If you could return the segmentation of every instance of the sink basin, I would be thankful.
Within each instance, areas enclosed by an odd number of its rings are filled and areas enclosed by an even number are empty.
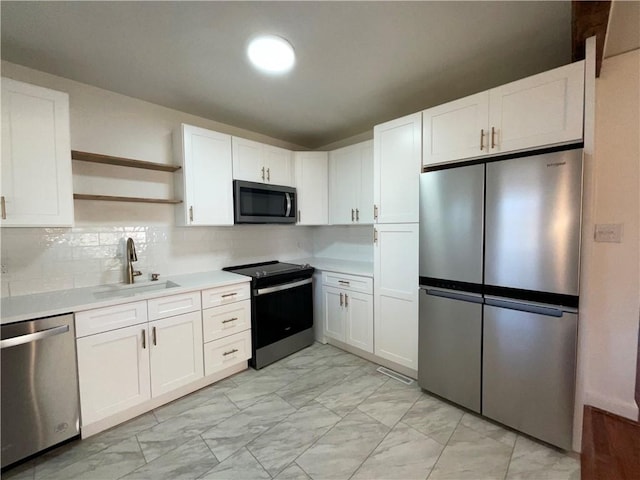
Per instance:
[[[171,281],[167,281],[161,282],[155,281],[153,282],[149,282],[127,285],[116,285],[107,287],[103,287],[93,292],[93,296],[98,299],[135,296],[141,294],[156,291],[160,291],[181,286]]]

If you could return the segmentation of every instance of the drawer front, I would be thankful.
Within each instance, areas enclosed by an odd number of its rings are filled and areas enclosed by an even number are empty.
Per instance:
[[[246,362],[251,356],[251,330],[246,331],[215,341],[204,344],[205,375],[209,375],[242,362]]]
[[[202,308],[209,308],[245,300],[250,299],[250,286],[249,282],[238,284],[234,284],[210,289],[202,291]]]
[[[343,274],[328,272],[323,272],[323,285],[335,287],[345,290],[349,290],[356,291],[368,294],[373,294],[373,282],[372,278],[367,277]]]
[[[83,311],[75,313],[76,335],[78,338],[117,329],[131,326],[147,322],[147,301],[136,302],[95,309]]]
[[[208,342],[235,334],[251,328],[251,303],[249,299],[242,301],[203,310],[203,334],[204,342]]]
[[[160,298],[156,298],[148,300],[148,310],[149,320],[154,320],[191,312],[196,311],[201,309],[201,300],[199,291],[182,294],[174,295]]]

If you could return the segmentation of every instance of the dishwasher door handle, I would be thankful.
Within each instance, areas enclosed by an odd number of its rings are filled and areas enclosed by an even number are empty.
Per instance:
[[[308,278],[308,279],[274,286],[255,290],[255,296],[258,296],[271,293],[285,290],[289,289],[294,288],[312,283],[312,278]]]
[[[64,325],[56,327],[24,335],[1,340],[0,343],[0,349],[8,348],[29,343],[47,338],[53,336],[69,332],[69,325]]]

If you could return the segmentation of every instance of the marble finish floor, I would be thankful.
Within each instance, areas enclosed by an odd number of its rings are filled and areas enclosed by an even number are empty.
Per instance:
[[[65,445],[3,474],[6,479],[246,479],[514,479],[580,479],[580,466],[577,456],[567,455],[482,419],[422,392],[415,382],[409,386],[376,372],[377,365],[333,347],[316,344],[260,371],[250,369],[95,436]]]

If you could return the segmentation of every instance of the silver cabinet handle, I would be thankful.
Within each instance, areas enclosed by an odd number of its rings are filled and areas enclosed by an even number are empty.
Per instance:
[[[480,150],[483,151],[484,147],[483,140],[484,142],[484,131],[485,130],[481,129],[480,142]]]
[[[193,213],[193,206],[190,206],[189,209],[189,219],[192,223],[194,218]]]
[[[373,240],[375,245],[376,244],[377,244],[378,237],[378,233],[376,229],[374,229]]]
[[[374,219],[378,220],[378,209],[377,205],[374,204]]]
[[[265,179],[265,167],[262,167],[261,172],[261,177],[264,182]]]
[[[145,349],[146,349],[146,331],[144,328],[142,331],[142,348]]]
[[[355,213],[356,211],[356,221],[359,221],[359,209],[356,208]]]
[[[235,349],[235,348],[231,350],[223,353],[223,356],[227,356],[232,354],[238,352],[238,349]]]
[[[270,181],[270,168],[267,168],[267,181]]]
[[[338,283],[340,283],[340,284],[349,286],[350,284],[350,282],[349,281],[339,280],[338,279]]]
[[[156,346],[157,344],[157,336],[156,329],[155,325],[152,329],[152,337],[153,345]]]
[[[221,323],[223,324],[231,322],[238,320],[238,318],[236,317],[232,317],[232,318],[224,320]]]
[[[351,209],[351,221],[354,222],[354,217],[355,213],[354,209]]]
[[[1,216],[4,221],[7,218],[6,213],[6,207],[5,196],[1,196],[0,198],[0,202]]]
[[[237,292],[232,292],[234,293],[230,293],[221,295],[221,298],[225,298],[232,297],[237,295]]]
[[[53,336],[65,333],[69,331],[69,325],[62,325],[59,326],[29,334],[19,336],[5,339],[0,341],[0,348],[3,349],[25,344],[40,340]]]
[[[342,307],[344,302],[343,301],[343,295],[345,294],[341,293],[340,294],[340,306]]]
[[[491,129],[491,148],[494,149],[496,145],[495,140],[495,127],[492,126]]]
[[[299,210],[298,209],[297,222],[300,223],[301,219],[301,211]]]
[[[348,307],[348,296],[345,292],[344,299],[345,297],[345,307]]]

